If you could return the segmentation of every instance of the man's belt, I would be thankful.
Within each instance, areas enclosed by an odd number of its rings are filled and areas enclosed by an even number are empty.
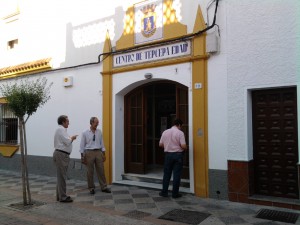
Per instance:
[[[96,151],[100,150],[101,152],[102,148],[98,148],[96,149],[86,149],[86,151]]]
[[[56,151],[69,155],[71,154],[67,152],[62,150],[56,149]]]
[[[177,154],[181,153],[184,153],[184,151],[180,151],[182,152],[163,152],[166,154],[170,154],[179,153]]]

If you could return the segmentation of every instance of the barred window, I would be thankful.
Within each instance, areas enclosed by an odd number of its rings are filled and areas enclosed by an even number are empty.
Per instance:
[[[4,104],[0,103],[0,144],[17,144],[18,142],[18,119],[14,114],[8,107],[7,104]]]

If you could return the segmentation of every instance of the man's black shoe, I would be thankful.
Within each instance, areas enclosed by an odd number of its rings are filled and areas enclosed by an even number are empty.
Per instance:
[[[105,189],[103,189],[102,192],[109,193],[111,193],[111,190],[107,188]]]
[[[90,194],[94,195],[95,194],[95,190],[93,189],[91,189],[90,192]]]
[[[178,198],[182,197],[182,194],[179,194],[179,193],[175,195],[172,195],[172,198]]]
[[[164,197],[168,197],[168,194],[164,194],[163,192],[159,192],[159,196]]]
[[[74,201],[69,197],[68,196],[65,200],[61,200],[60,202],[65,203],[70,203]]]
[[[60,201],[58,195],[56,198],[57,201]],[[66,199],[71,199],[71,197],[69,196],[67,196]]]

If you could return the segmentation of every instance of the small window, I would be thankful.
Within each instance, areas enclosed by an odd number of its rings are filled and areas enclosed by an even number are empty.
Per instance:
[[[0,144],[17,144],[18,142],[18,119],[14,114],[8,107],[7,104],[0,103]]]
[[[8,50],[13,49],[15,49],[17,47],[18,43],[18,39],[14,39],[16,40],[12,40],[8,42],[7,47]]]

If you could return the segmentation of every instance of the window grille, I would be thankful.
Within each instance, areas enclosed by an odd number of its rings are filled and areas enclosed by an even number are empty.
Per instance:
[[[7,104],[0,104],[0,144],[17,144],[18,142],[18,119],[14,114],[8,107]]]

